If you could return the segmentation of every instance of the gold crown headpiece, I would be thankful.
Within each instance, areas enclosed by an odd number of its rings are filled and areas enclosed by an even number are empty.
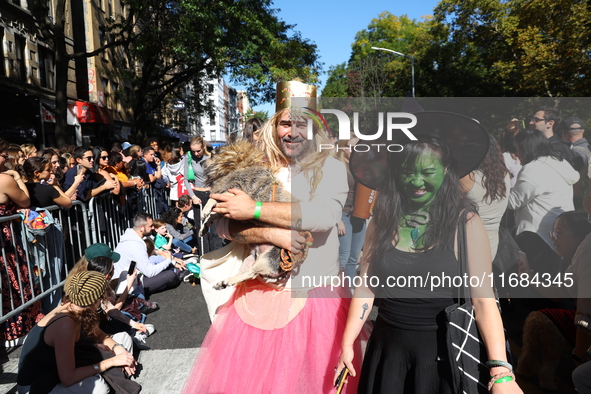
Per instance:
[[[305,107],[315,110],[317,109],[317,87],[312,85],[308,85],[298,81],[287,81],[285,82],[278,82],[276,89],[276,112],[287,108],[298,111]]]

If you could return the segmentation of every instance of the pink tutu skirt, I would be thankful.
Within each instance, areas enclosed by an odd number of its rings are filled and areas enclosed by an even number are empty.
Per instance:
[[[341,342],[346,323],[350,299],[335,297],[335,292],[325,288],[317,288],[309,292],[303,308],[281,328],[271,329],[261,329],[245,323],[234,306],[255,282],[249,281],[236,291],[232,299],[220,311],[206,337],[183,389],[183,394],[229,394],[238,393],[261,394],[290,394],[294,393],[309,394],[334,393],[333,383],[334,369],[337,364],[341,348]],[[357,378],[350,377],[342,393],[357,393],[358,374]],[[361,347],[357,345],[354,366],[360,373]],[[272,299],[274,291],[264,292]],[[238,308],[244,317],[243,308]]]

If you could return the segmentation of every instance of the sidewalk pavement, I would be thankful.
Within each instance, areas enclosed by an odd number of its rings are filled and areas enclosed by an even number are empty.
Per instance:
[[[140,364],[136,379],[142,386],[142,394],[176,394],[180,392],[193,364],[196,355],[208,329],[210,324],[204,299],[199,285],[192,286],[188,283],[182,283],[178,288],[154,295],[149,299],[156,302],[161,306],[159,310],[147,316],[146,322],[154,325],[156,329],[155,333],[147,339],[146,344],[153,349],[140,352],[138,360]],[[0,349],[0,393],[16,393],[16,377],[18,369],[18,361],[21,347],[11,349]]]

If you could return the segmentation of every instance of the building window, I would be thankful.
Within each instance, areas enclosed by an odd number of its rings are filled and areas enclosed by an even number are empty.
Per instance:
[[[0,76],[6,76],[6,64],[5,60],[3,44],[0,47],[0,72]],[[4,30],[1,26],[0,29],[0,42],[3,43],[4,35]]]
[[[26,75],[25,52],[25,48],[26,42],[24,37],[15,34],[15,45],[16,61],[14,64],[14,71],[16,72],[17,78],[23,81],[26,81]]]
[[[50,89],[54,90],[54,76],[55,78],[53,55],[50,51],[42,47],[38,47],[39,55],[39,77],[41,86]]]
[[[21,5],[20,2],[20,0],[12,0],[13,3],[19,6]]]
[[[119,84],[117,83],[112,83],[113,93],[113,95],[111,95],[111,105],[110,107],[118,111],[122,110],[121,109],[120,102],[115,96],[118,91],[119,87]]]
[[[34,62],[36,62],[37,61],[36,56],[36,52],[31,50],[32,51],[29,51],[30,56],[29,57],[30,60]]]
[[[216,116],[215,114],[211,114],[210,117],[210,125],[215,125],[216,123]]]
[[[104,106],[109,106],[109,80],[106,78],[102,78],[102,91],[103,97],[100,96],[100,93],[99,96],[99,105]]]

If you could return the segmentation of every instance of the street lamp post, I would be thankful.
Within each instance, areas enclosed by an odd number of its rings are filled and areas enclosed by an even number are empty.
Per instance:
[[[415,97],[415,89],[414,68],[414,56],[409,56],[393,50],[385,48],[375,47],[371,47],[371,49],[378,50],[387,51],[403,57],[411,59],[411,65],[412,85],[412,96]]]

